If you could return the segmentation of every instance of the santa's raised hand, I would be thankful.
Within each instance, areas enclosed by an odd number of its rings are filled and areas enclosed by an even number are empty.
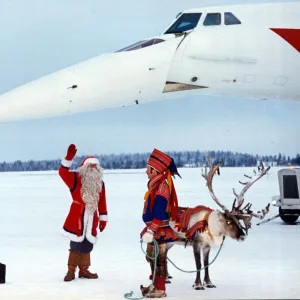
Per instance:
[[[64,158],[68,161],[74,160],[73,159],[75,156],[77,152],[76,146],[74,144],[70,144],[68,148],[66,157]]]

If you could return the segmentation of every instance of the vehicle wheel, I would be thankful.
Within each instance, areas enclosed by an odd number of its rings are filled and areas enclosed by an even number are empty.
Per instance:
[[[299,216],[300,215],[286,215],[282,214],[282,211],[280,207],[279,209],[280,217],[282,220],[283,221],[287,223],[295,223],[297,220]]]

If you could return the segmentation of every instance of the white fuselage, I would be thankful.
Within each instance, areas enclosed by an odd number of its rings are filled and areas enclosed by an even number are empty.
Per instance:
[[[296,49],[272,30],[272,28],[286,28],[299,29],[294,33],[299,39],[300,46],[300,2],[295,3],[246,7],[242,6],[218,8],[207,8],[201,18],[198,25],[184,40],[176,52],[171,64],[168,81],[175,81],[191,85],[193,76],[198,78],[197,84],[206,87],[200,92],[232,96],[265,99],[286,99],[300,101],[300,49]],[[223,16],[226,11],[232,12],[241,20],[243,24],[227,26],[223,24],[219,26],[203,26],[203,21],[208,13],[219,12]]]
[[[138,46],[99,56],[43,77],[4,94],[0,95],[0,121],[7,121],[50,117],[143,103],[159,100],[175,96],[182,96],[188,93],[208,95],[223,95],[242,98],[273,99],[300,101],[300,1],[289,3],[276,3],[210,7],[185,11],[171,24],[170,28],[187,15],[196,14],[199,18],[192,29],[176,33],[167,33],[169,29],[160,36],[147,39]],[[241,23],[228,25],[226,18],[228,13],[233,14]],[[207,25],[207,18],[217,14],[219,23]],[[162,41],[158,43],[150,41]]]

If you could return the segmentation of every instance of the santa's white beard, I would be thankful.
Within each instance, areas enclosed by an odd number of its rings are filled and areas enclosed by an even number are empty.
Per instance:
[[[81,185],[82,183],[81,192],[81,196],[83,201],[86,205],[85,209],[88,213],[92,214],[97,210],[99,198],[99,193],[101,192],[102,188],[102,179],[103,175],[102,170],[100,167],[94,168],[89,168],[86,164],[78,169],[78,172],[81,179]]]

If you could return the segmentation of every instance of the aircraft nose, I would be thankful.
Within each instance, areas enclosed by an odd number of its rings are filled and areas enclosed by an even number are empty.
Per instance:
[[[11,121],[49,117],[64,115],[80,112],[105,108],[114,105],[116,101],[110,101],[110,96],[107,92],[109,86],[112,90],[113,83],[116,79],[116,75],[107,76],[110,69],[114,75],[115,67],[113,63],[108,63],[112,61],[109,55],[103,55],[68,68],[58,71],[26,84],[4,94],[0,95],[0,121]]]
[[[174,39],[167,42],[158,44],[138,50],[104,54],[54,73],[50,74],[7,93],[0,95],[0,121],[10,121],[59,116],[122,106],[138,104],[161,99],[172,59],[180,40]]]

